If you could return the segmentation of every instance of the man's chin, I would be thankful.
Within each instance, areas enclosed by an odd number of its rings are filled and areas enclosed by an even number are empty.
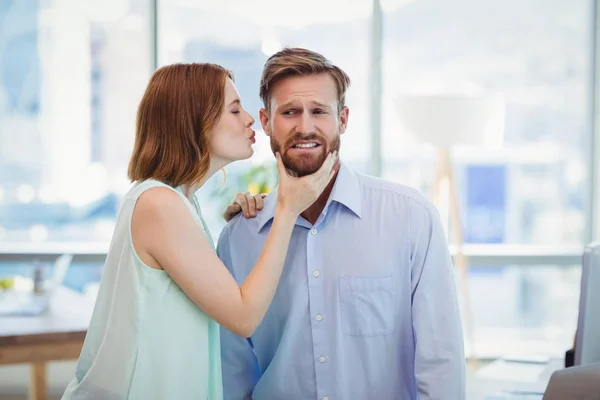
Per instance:
[[[309,165],[303,164],[299,165],[295,164],[291,164],[289,168],[288,169],[296,174],[297,177],[313,174],[318,171],[322,164],[316,165]]]
[[[297,177],[301,177],[305,176],[310,175],[318,171],[318,168],[313,168],[309,169],[289,169],[293,172],[294,172]]]
[[[294,160],[289,160],[288,162],[284,162],[284,164],[288,170],[296,174],[296,176],[300,177],[314,173],[319,169],[322,164],[319,160],[313,161],[304,160],[300,161]]]

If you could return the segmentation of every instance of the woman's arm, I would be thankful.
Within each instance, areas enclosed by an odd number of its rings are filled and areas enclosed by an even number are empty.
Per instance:
[[[172,278],[199,308],[225,328],[243,337],[250,337],[264,316],[275,291],[280,277],[293,227],[298,216],[280,209],[276,212],[271,231],[256,265],[240,287],[217,256],[201,227],[180,195],[170,189],[158,187],[149,190],[140,196],[135,208],[132,221],[132,233],[135,248],[140,248],[140,258],[144,259],[144,253],[152,257]]]
[[[319,170],[313,174],[299,178],[288,175],[278,154],[277,161],[279,173],[279,186],[277,194],[277,206],[271,230],[256,264],[244,282],[239,286],[214,251],[200,225],[181,196],[169,188],[153,188],[142,194],[138,200],[132,216],[132,239],[137,253],[147,265],[164,269],[198,307],[225,328],[243,337],[249,337],[262,320],[274,295],[281,275],[293,228],[298,215],[310,206],[319,196],[335,174],[333,167],[336,162],[336,154],[330,154]]]

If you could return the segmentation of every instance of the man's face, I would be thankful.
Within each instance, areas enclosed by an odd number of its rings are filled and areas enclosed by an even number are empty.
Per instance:
[[[347,107],[338,112],[337,92],[334,80],[328,73],[307,76],[294,76],[286,78],[276,83],[271,94],[270,110],[260,109],[260,115],[261,123],[265,132],[270,138],[270,142],[273,153],[280,152],[284,166],[299,177],[316,172],[324,162],[328,154],[340,148],[340,136],[346,129],[349,111]]]

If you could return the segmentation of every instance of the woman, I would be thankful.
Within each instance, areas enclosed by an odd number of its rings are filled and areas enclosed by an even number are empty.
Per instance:
[[[75,379],[68,386],[62,399],[222,399],[218,323],[242,337],[249,337],[263,318],[278,284],[293,227],[298,215],[316,200],[333,175],[334,154],[330,154],[322,168],[312,175],[297,179],[288,175],[278,154],[279,183],[276,214],[270,233],[257,264],[240,287],[216,255],[194,194],[211,175],[233,161],[250,158],[254,141],[253,118],[243,109],[230,72],[215,64],[177,64],[158,69],[152,77],[138,109],[135,147],[129,166],[129,176],[135,184],[125,197],[108,254],[92,319],[77,366]]]

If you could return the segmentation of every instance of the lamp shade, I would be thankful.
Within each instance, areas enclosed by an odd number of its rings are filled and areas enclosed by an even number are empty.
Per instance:
[[[503,141],[504,121],[504,98],[500,95],[457,95],[453,94],[435,95],[400,95],[395,102],[398,117],[403,130],[412,135],[417,141],[431,144],[437,147],[450,147],[456,145],[466,145],[500,147]]]

